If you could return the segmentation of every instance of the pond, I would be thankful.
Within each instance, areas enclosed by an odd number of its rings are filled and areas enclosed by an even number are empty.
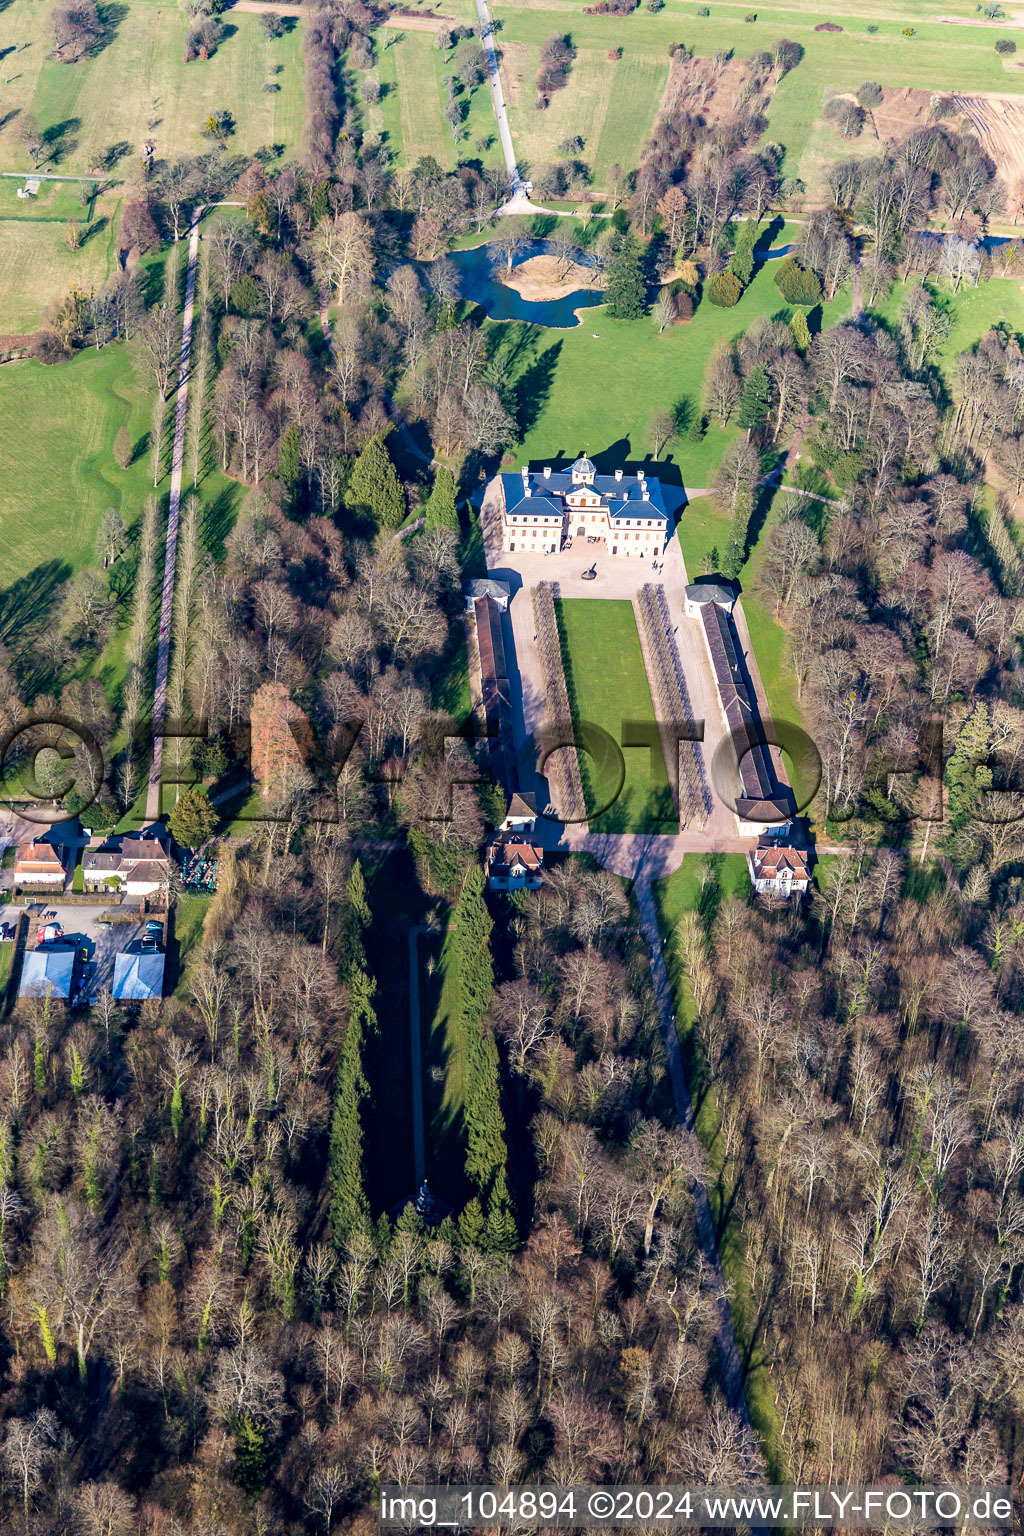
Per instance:
[[[577,290],[562,298],[545,301],[530,301],[496,279],[492,257],[496,254],[488,244],[452,252],[447,258],[458,270],[461,296],[482,306],[491,319],[501,321],[522,320],[550,328],[573,328],[582,323],[574,311],[602,304],[605,297],[601,291],[592,289]],[[527,242],[512,264],[517,265],[536,256],[553,254],[554,244],[541,238]],[[578,249],[576,259],[580,265],[596,266],[596,257]]]

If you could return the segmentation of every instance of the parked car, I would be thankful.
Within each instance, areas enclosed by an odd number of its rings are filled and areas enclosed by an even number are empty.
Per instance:
[[[50,923],[37,930],[37,944],[56,942],[64,936],[63,926],[58,923]]]
[[[0,926],[0,942],[6,942],[15,940],[16,930],[16,925],[8,922],[3,922]]]
[[[163,926],[162,922],[155,920],[148,920],[145,925],[145,932],[149,933],[153,933],[157,935],[162,935],[163,930]]]

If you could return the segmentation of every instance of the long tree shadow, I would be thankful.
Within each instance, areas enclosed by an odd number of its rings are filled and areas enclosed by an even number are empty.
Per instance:
[[[20,646],[32,638],[45,622],[52,621],[55,595],[60,587],[71,578],[73,571],[67,562],[55,559],[41,565],[0,592],[0,643],[10,646]]]
[[[559,340],[551,344],[531,363],[526,367],[516,380],[513,389],[513,413],[520,437],[527,435],[538,419],[550,396],[563,343]]]

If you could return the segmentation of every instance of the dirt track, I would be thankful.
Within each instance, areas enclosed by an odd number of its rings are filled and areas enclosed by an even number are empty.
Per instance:
[[[307,13],[308,8],[301,5],[289,4],[277,4],[270,0],[266,3],[261,3],[261,0],[237,0],[229,7],[230,11],[253,14],[273,13],[285,17],[300,18]]]

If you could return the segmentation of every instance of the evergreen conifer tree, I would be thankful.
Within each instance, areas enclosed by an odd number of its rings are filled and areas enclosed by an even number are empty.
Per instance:
[[[474,1195],[463,1209],[458,1218],[457,1224],[458,1240],[461,1247],[481,1247],[484,1235],[485,1225],[479,1200]]]
[[[619,319],[634,319],[647,314],[646,287],[642,265],[642,250],[639,242],[633,234],[627,232],[619,241],[609,272],[606,295],[609,316]]]
[[[797,309],[793,314],[789,322],[789,326],[796,349],[802,356],[806,354],[811,344],[811,336],[806,316],[803,310]]]
[[[347,1027],[338,1062],[337,1083],[330,1130],[328,1169],[331,1190],[329,1212],[331,1240],[340,1251],[352,1230],[369,1230],[370,1213],[365,1184],[362,1107],[369,1090],[363,1067],[362,1051],[366,1030],[376,1028],[376,1016],[371,1005],[375,984],[361,967],[349,974],[349,1006]]]
[[[459,524],[456,502],[456,484],[455,477],[449,469],[443,466],[437,471],[431,493],[425,508],[424,519],[426,529],[445,527],[458,532]]]
[[[745,287],[750,283],[754,270],[754,245],[756,237],[756,227],[752,221],[744,220],[738,227],[735,247],[730,262],[730,269]]]
[[[378,434],[368,440],[353,467],[346,495],[347,505],[356,512],[371,519],[378,528],[397,528],[403,521],[405,514],[405,497],[383,437]]]
[[[771,382],[765,365],[759,362],[751,370],[745,382],[739,405],[737,419],[739,426],[747,430],[748,436],[753,428],[760,425],[768,418],[771,402]]]

